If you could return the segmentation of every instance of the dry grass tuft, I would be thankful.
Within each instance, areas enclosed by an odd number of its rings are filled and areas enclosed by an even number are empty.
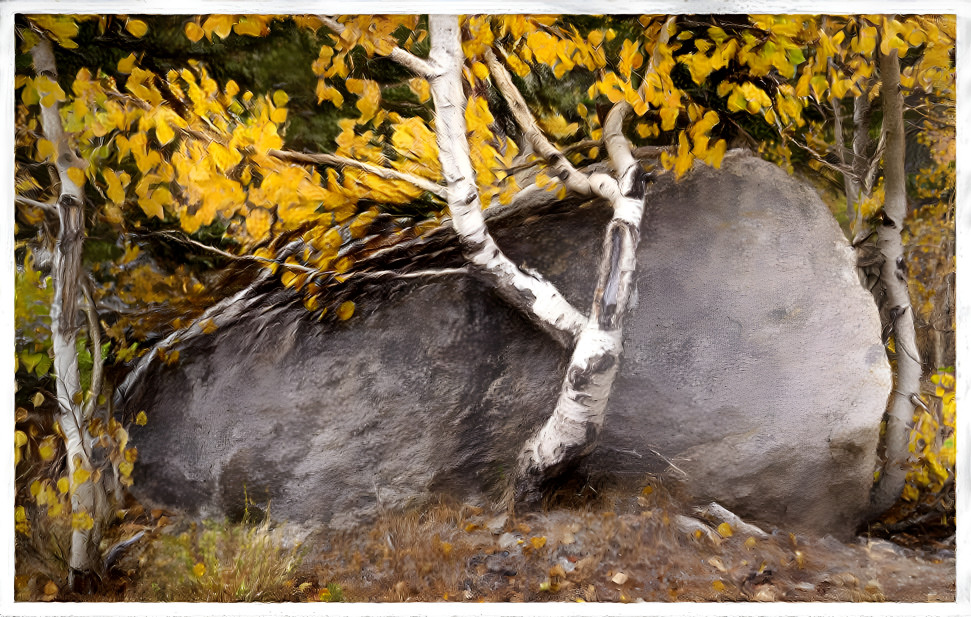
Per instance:
[[[126,601],[154,601],[259,602],[291,601],[300,599],[300,590],[293,577],[302,557],[300,546],[287,538],[281,528],[273,528],[267,518],[258,523],[205,522],[201,524],[191,524],[188,530],[178,534],[162,534],[146,548],[139,558],[134,584],[125,595]]]

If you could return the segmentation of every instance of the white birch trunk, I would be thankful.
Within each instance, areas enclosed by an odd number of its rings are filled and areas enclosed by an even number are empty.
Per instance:
[[[896,367],[895,384],[887,412],[884,445],[886,462],[882,473],[875,487],[872,502],[875,510],[882,510],[892,505],[901,495],[909,465],[909,439],[915,406],[910,397],[919,395],[922,369],[916,342],[914,322],[908,287],[901,231],[906,214],[905,136],[903,117],[903,98],[900,89],[900,67],[896,49],[888,55],[880,54],[881,90],[883,109],[883,127],[886,138],[886,149],[884,157],[885,196],[883,223],[879,226],[877,244],[885,260],[880,274],[886,296],[883,301],[891,323],[896,353]]]
[[[607,403],[619,368],[623,341],[623,321],[634,293],[637,249],[644,204],[643,171],[633,158],[621,130],[622,121],[631,108],[625,103],[620,103],[610,111],[604,129],[608,152],[621,183],[604,174],[595,174],[590,180],[595,192],[606,197],[614,209],[614,215],[607,226],[590,319],[577,341],[553,413],[540,430],[525,443],[518,462],[513,497],[519,503],[537,502],[542,495],[541,486],[546,479],[554,477],[594,449],[604,424]]]
[[[498,247],[486,227],[471,161],[466,133],[465,110],[467,100],[462,87],[463,56],[458,16],[430,15],[429,20],[431,47],[429,59],[431,73],[427,76],[435,108],[435,129],[450,215],[464,253],[478,272],[485,274],[503,299],[519,309],[533,321],[568,347],[582,330],[587,320],[579,311],[572,306],[552,284],[534,273],[523,272]]]
[[[79,467],[91,471],[90,448],[81,402],[82,398],[76,346],[78,327],[78,310],[82,271],[81,258],[84,234],[83,204],[84,200],[82,189],[70,179],[67,170],[78,161],[63,131],[57,103],[47,106],[41,105],[41,123],[44,136],[56,146],[56,163],[61,189],[56,206],[60,224],[54,253],[52,274],[54,294],[51,310],[51,329],[58,410],[57,421],[64,435],[69,478]],[[72,486],[71,500],[72,514],[87,513],[95,523],[92,529],[75,528],[72,533],[69,561],[69,586],[74,590],[89,591],[97,568],[100,537],[99,505],[103,503],[103,496],[99,495],[100,485],[92,479],[78,486]],[[43,37],[32,50],[33,61],[37,75],[57,80],[56,66],[51,42]]]
[[[579,194],[592,194],[605,199],[614,208],[614,215],[607,227],[590,318],[577,341],[553,413],[541,429],[525,443],[518,460],[512,497],[519,503],[535,502],[542,496],[542,483],[595,449],[605,419],[606,407],[620,363],[623,337],[623,318],[633,295],[637,245],[644,204],[643,182],[644,172],[634,158],[622,130],[623,121],[632,108],[625,102],[611,108],[604,125],[605,143],[616,177],[598,172],[587,176],[577,171],[540,131],[522,96],[514,87],[506,69],[490,52],[486,58],[496,85],[508,102],[513,116],[532,146],[570,189]],[[661,30],[658,43],[666,43],[675,19],[672,15]],[[647,73],[654,71],[657,64],[658,44],[647,68]]]

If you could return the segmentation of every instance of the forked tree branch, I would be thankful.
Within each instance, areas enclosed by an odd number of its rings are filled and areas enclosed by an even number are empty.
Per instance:
[[[619,102],[611,109],[604,123],[604,140],[615,174],[593,173],[588,180],[592,192],[605,198],[615,211],[606,229],[589,321],[577,340],[552,414],[541,428],[525,442],[519,456],[512,496],[516,502],[532,503],[539,500],[543,481],[557,474],[595,449],[604,425],[607,404],[621,361],[624,319],[634,295],[638,245],[645,198],[644,171],[631,152],[630,145],[623,133],[623,122],[632,109],[626,102]],[[668,35],[673,18],[668,18],[655,49],[656,54]],[[651,59],[648,75],[656,69],[657,63]]]

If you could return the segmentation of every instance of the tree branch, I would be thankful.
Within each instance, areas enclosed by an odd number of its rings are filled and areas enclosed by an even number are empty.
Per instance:
[[[52,204],[31,199],[20,195],[15,195],[15,202],[21,205],[42,209],[47,214],[57,215],[57,210],[56,203]]]
[[[82,279],[81,288],[85,302],[84,310],[87,318],[92,359],[92,366],[91,383],[89,391],[89,397],[84,406],[82,416],[86,424],[90,420],[97,405],[97,400],[101,393],[102,386],[104,361],[101,350],[101,335],[100,322],[93,296],[90,278],[86,276]]]
[[[504,65],[500,63],[491,49],[487,49],[485,55],[486,60],[495,85],[507,102],[515,120],[534,149],[555,171],[558,177],[568,189],[579,195],[587,196],[592,194],[592,188],[587,177],[576,170],[563,153],[547,140],[529,109],[521,93],[515,88],[510,75]]]
[[[789,142],[793,145],[805,151],[814,159],[822,165],[838,173],[843,174],[854,175],[854,171],[848,166],[832,163],[826,160],[824,156],[808,144],[799,141],[793,137],[788,135],[782,134],[783,139]]]
[[[291,263],[274,259],[252,255],[240,255],[228,252],[223,250],[197,241],[189,237],[171,232],[159,231],[151,232],[151,235],[159,236],[168,238],[203,249],[204,250],[234,261],[246,261],[271,266],[273,265],[284,268],[314,274],[327,274],[327,272],[299,264]]]
[[[389,168],[381,167],[353,159],[331,154],[309,154],[275,149],[271,149],[266,153],[282,160],[303,163],[319,164],[340,167],[344,166],[357,168],[387,180],[399,180],[404,181],[435,195],[444,200],[448,198],[444,187],[424,178]]]
[[[562,154],[567,155],[575,152],[594,147],[599,147],[603,145],[603,140],[586,139],[575,143],[561,149]],[[540,164],[543,159],[536,159],[524,162],[502,170],[511,175],[527,170]]]
[[[875,151],[870,161],[863,180],[864,189],[868,195],[872,190],[876,179],[876,175],[879,170],[879,165],[885,151],[887,132],[881,129],[881,134]]]
[[[848,159],[851,155],[845,144],[840,102],[839,98],[834,96],[830,98],[834,119],[834,136],[836,144],[836,151],[841,164],[849,167]],[[844,191],[846,200],[846,214],[852,220],[856,210],[856,205],[859,198],[859,188],[860,180],[855,173],[851,174],[843,172]],[[831,69],[835,66],[831,57],[828,62]]]
[[[399,64],[407,68],[416,74],[426,79],[430,79],[435,73],[431,65],[426,61],[395,45],[388,57]],[[324,15],[318,15],[318,17],[327,28],[340,35],[344,32],[345,26],[332,17]]]

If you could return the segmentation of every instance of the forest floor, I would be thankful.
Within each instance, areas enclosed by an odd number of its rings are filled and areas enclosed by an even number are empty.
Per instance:
[[[955,597],[955,549],[952,538],[899,534],[890,540],[863,536],[847,541],[768,529],[765,537],[737,525],[730,529],[715,522],[696,529],[686,529],[684,515],[701,522],[698,512],[683,506],[662,488],[646,487],[641,494],[561,499],[536,512],[518,515],[444,503],[409,511],[383,514],[377,521],[350,531],[315,531],[284,525],[197,524],[156,510],[122,526],[123,535],[137,528],[151,530],[116,563],[98,595],[82,597],[62,591],[33,555],[18,551],[17,600],[181,601],[525,602],[548,601],[607,602],[728,601],[857,602],[953,602]]]

